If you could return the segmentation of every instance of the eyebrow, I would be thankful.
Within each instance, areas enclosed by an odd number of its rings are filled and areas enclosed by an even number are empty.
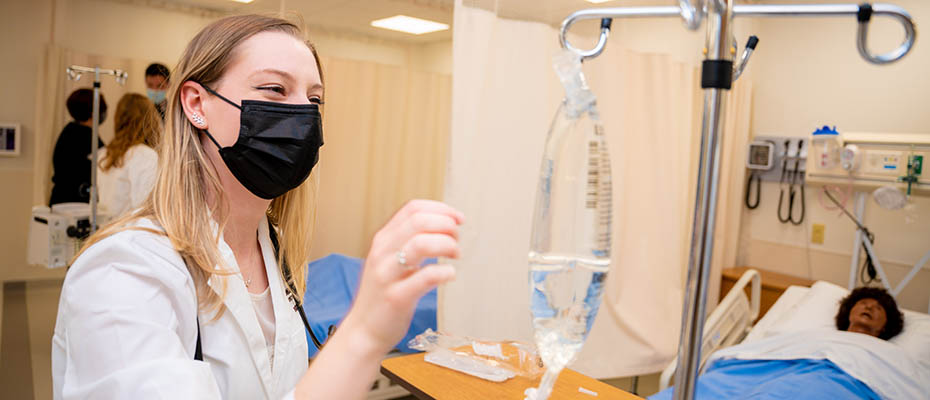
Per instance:
[[[292,82],[296,81],[293,75],[285,71],[277,69],[271,68],[265,68],[255,72],[250,76],[253,77],[261,73],[268,73],[272,74],[277,75],[288,81]],[[322,84],[317,83],[310,86],[310,90],[321,89],[323,88]]]

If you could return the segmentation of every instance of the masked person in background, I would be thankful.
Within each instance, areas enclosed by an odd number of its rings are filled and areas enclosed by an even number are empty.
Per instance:
[[[357,296],[349,312],[308,369],[308,341],[295,299],[303,299],[318,187],[313,172],[323,141],[322,119],[323,81],[319,58],[299,26],[283,19],[247,14],[216,20],[196,35],[183,52],[169,90],[166,127],[158,149],[159,165],[154,189],[140,209],[112,222],[89,238],[67,274],[62,289],[52,344],[53,394],[56,399],[114,398],[119,399],[364,399],[379,373],[380,361],[408,330],[418,299],[438,285],[454,278],[456,270],[450,265],[416,266],[429,257],[459,258],[458,231],[463,215],[444,203],[423,200],[406,203],[374,236],[365,262]]]
[[[91,167],[91,156],[93,96],[93,89],[84,88],[76,90],[68,97],[66,105],[69,113],[74,120],[66,125],[58,137],[53,154],[53,185],[49,205],[70,202],[88,203],[90,199]],[[99,123],[103,123],[106,117],[107,104],[102,93],[100,97]],[[105,146],[103,141],[98,138],[97,148]]]
[[[116,217],[141,206],[153,187],[157,168],[158,156],[154,149],[162,129],[162,125],[154,106],[145,96],[135,93],[128,93],[121,98],[116,108],[114,127],[115,134],[113,139],[99,155],[98,162],[98,179],[100,202],[101,207],[108,211],[112,217]]]
[[[165,65],[158,63],[152,63],[146,68],[145,75],[145,80],[148,98],[152,101],[162,120],[164,121],[167,105],[166,95],[169,85],[170,71]]]

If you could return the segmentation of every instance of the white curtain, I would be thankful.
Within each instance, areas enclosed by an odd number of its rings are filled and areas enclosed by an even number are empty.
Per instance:
[[[315,259],[334,252],[364,258],[374,234],[404,202],[414,198],[442,199],[450,124],[451,80],[450,75],[418,71],[409,68],[359,61],[322,57],[326,94],[324,110],[324,141],[319,168],[320,186],[317,220],[311,256]]]
[[[551,66],[551,58],[558,50],[556,30],[545,24],[499,18],[495,13],[457,4],[455,11],[452,136],[445,200],[464,211],[467,220],[462,236],[464,258],[458,262],[458,280],[440,290],[440,328],[453,333],[492,339],[532,340],[527,281],[527,253],[536,182],[546,132],[562,92]],[[631,52],[611,43],[603,55],[585,64],[589,83],[596,95],[608,138],[614,178],[613,260],[605,291],[604,302],[584,350],[572,368],[600,379],[657,372],[666,366],[677,350],[690,225],[693,209],[701,101],[697,68],[666,56]],[[728,127],[734,115],[747,115],[748,107],[729,108]],[[729,237],[738,231],[738,223],[731,233],[719,228],[717,234]],[[723,264],[733,263],[719,256],[714,259]],[[748,136],[748,123],[738,134]],[[740,192],[741,177],[733,191]],[[720,199],[732,197],[724,190]],[[736,93],[749,90],[737,87]]]

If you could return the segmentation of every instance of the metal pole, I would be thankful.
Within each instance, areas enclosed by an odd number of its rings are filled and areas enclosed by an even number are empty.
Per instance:
[[[93,68],[75,65],[70,65],[65,71],[69,79],[73,81],[77,81],[81,79],[83,73],[94,72],[93,93],[92,130],[91,157],[92,164],[91,167],[91,185],[89,189],[90,205],[91,212],[90,219],[90,233],[93,234],[97,229],[97,200],[98,195],[97,186],[97,172],[99,131],[100,99],[100,74],[113,75],[118,84],[124,85],[128,78],[128,74],[122,70],[114,69],[102,69],[98,67]]]
[[[707,284],[711,265],[720,169],[721,132],[726,94],[732,83],[733,68],[730,44],[733,0],[710,0],[706,6],[708,26],[706,43],[707,57],[702,66],[702,87],[705,91],[702,130],[697,189],[686,290],[686,297],[682,314],[682,325],[674,392],[675,400],[691,400],[694,396],[695,385],[700,366],[703,328],[706,311]]]
[[[930,261],[930,251],[928,251],[912,268],[910,272],[902,279],[898,285],[891,294],[895,297],[900,293],[903,289],[923,267],[923,265]]]
[[[93,234],[97,229],[97,203],[98,199],[97,182],[98,145],[99,135],[100,91],[100,68],[95,66],[94,70],[92,127],[91,160],[91,172],[90,205],[91,210],[90,221],[90,233]]]
[[[850,273],[848,285],[848,289],[851,290],[856,287],[856,282],[857,274],[859,271],[859,258],[862,242],[863,240],[867,240],[862,229],[856,229],[855,236],[850,267]],[[861,192],[856,192],[856,218],[854,218],[857,222],[862,216],[864,212],[865,200],[865,194]]]

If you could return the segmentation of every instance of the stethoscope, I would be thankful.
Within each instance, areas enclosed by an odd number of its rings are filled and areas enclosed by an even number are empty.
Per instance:
[[[781,175],[780,182],[780,191],[778,207],[778,218],[781,223],[786,223],[790,222],[794,225],[801,225],[804,219],[805,213],[805,194],[803,180],[799,169],[800,165],[800,157],[803,145],[803,141],[799,141],[793,170],[788,170],[789,157],[788,156],[788,149],[790,144],[790,140],[786,140],[784,149]],[[795,184],[800,188],[800,215],[796,221],[794,218],[794,206],[795,198],[798,193]],[[788,206],[783,217],[783,206],[786,187],[788,190]]]
[[[321,350],[324,343],[319,340],[312,330],[305,312],[300,301],[296,287],[293,282],[291,271],[287,263],[283,261],[282,266],[282,272],[283,278],[287,286],[286,288],[287,296],[294,306],[295,311],[297,311],[312,342],[317,349]],[[197,335],[195,352],[194,357],[195,360],[203,361],[202,345],[200,328],[199,315],[197,321]],[[268,221],[269,237],[274,249],[276,259],[279,253],[279,244],[276,232],[270,220]],[[336,327],[331,325],[327,331],[327,337],[332,337]]]
[[[290,269],[286,262],[282,262],[282,274],[287,286],[286,290],[287,296],[300,316],[304,326],[314,346],[320,351],[325,343],[319,340],[311,328],[308,319],[300,301],[296,287],[293,281]],[[270,221],[268,222],[269,236],[275,252],[277,258],[279,246],[277,235]],[[330,325],[327,331],[327,338],[333,336],[336,326]]]
[[[759,206],[760,202],[761,188],[761,178],[758,172],[753,170],[750,174],[748,180],[747,184],[747,188],[744,201],[747,208],[751,209],[755,209]],[[751,199],[751,194],[753,191],[753,184],[754,180],[756,182],[755,189],[755,199],[753,202]]]
[[[297,311],[301,318],[305,328],[314,346],[319,350],[321,350],[324,344],[317,338],[310,325],[308,319],[300,301],[296,295],[297,291],[291,280],[289,268],[284,268],[284,276],[288,286],[287,295],[294,306],[295,311]],[[333,335],[336,327],[334,325],[330,325],[327,331],[327,338]]]

